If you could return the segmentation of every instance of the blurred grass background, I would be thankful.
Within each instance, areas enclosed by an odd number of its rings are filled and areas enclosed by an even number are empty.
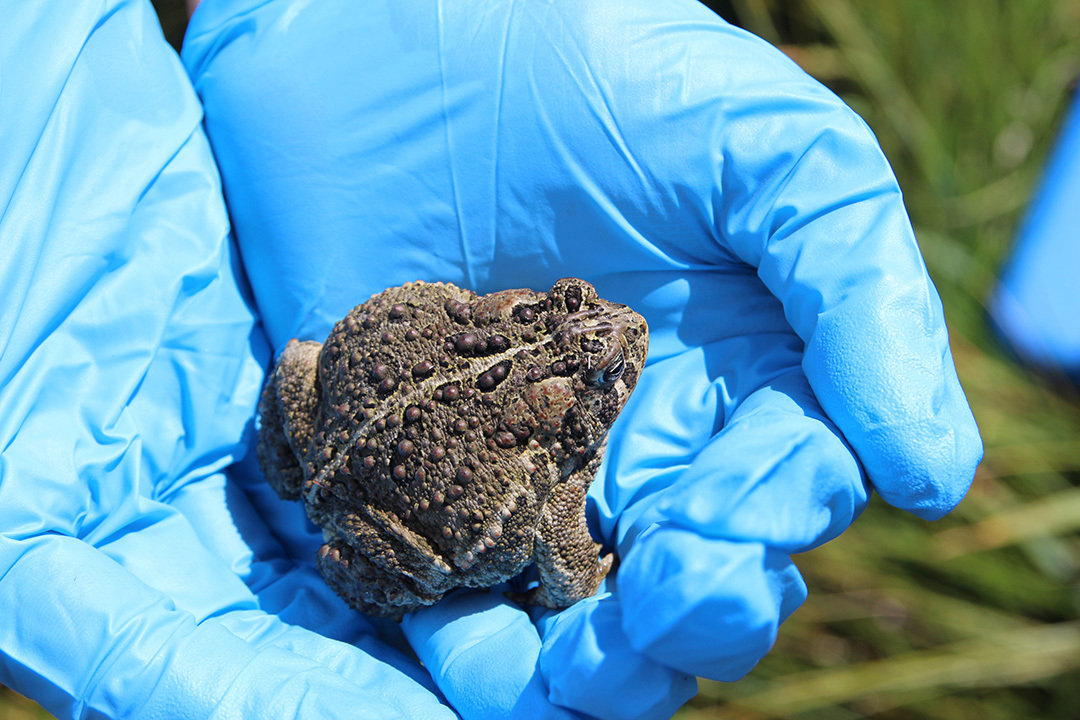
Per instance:
[[[846,100],[874,129],[898,176],[929,270],[943,298],[959,374],[983,434],[987,452],[969,496],[951,516],[937,523],[922,522],[874,500],[862,518],[840,538],[797,559],[811,591],[808,601],[782,628],[774,651],[744,680],[730,684],[701,681],[700,695],[677,715],[678,720],[797,720],[908,719],[1073,720],[1080,718],[1080,396],[1064,384],[1036,376],[1014,364],[998,345],[986,320],[985,303],[1010,246],[1080,72],[1080,0],[716,0],[706,4],[777,45]],[[30,701],[0,687],[0,720],[51,717]],[[154,0],[168,39],[179,47],[185,22],[183,0]]]

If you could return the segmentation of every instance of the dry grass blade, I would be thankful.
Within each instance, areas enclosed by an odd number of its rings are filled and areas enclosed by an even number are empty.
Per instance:
[[[1080,487],[1060,491],[1049,496],[995,513],[971,525],[947,529],[937,534],[935,538],[939,555],[944,561],[965,554],[1011,545],[1035,538],[1068,533],[1080,530]]]
[[[932,689],[944,691],[950,688],[1025,683],[1080,668],[1080,621],[1005,631],[928,650],[857,665],[791,675],[772,685],[765,691],[747,695],[731,692],[722,693],[728,702],[722,712],[706,715],[717,718],[787,718],[838,702],[855,700],[870,694],[901,694]],[[687,713],[687,720],[696,716]]]
[[[0,686],[0,720],[46,720],[53,717],[34,702],[1,685]]]

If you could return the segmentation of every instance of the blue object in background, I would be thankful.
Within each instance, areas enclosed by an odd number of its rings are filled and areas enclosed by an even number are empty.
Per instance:
[[[1048,372],[1068,375],[1075,383],[1080,383],[1080,286],[1076,278],[1080,267],[1080,94],[1075,99],[1049,161],[1044,178],[1032,203],[1015,248],[991,303],[991,313],[1005,339],[1024,360]]]

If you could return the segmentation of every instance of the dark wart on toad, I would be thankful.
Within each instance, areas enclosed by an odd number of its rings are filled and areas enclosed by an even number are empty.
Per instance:
[[[613,563],[589,534],[585,518],[585,493],[599,466],[608,430],[633,390],[647,354],[648,332],[644,319],[628,307],[602,300],[588,282],[570,278],[557,281],[546,294],[518,288],[481,296],[447,283],[410,283],[378,293],[338,322],[325,343],[290,341],[277,362],[261,397],[258,459],[264,474],[282,498],[303,500],[310,518],[323,529],[324,540],[316,563],[329,584],[353,607],[371,615],[398,618],[458,587],[485,588],[509,579],[535,562],[540,582],[521,601],[561,609],[593,594]]]

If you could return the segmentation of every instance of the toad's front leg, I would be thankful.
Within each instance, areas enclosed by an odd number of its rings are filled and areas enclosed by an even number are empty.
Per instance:
[[[594,540],[588,530],[585,515],[586,492],[599,463],[589,464],[570,477],[567,482],[555,486],[544,509],[537,529],[535,557],[541,585],[527,596],[526,602],[556,609],[565,608],[582,599],[593,595],[613,564],[613,555],[599,556],[601,545]]]

